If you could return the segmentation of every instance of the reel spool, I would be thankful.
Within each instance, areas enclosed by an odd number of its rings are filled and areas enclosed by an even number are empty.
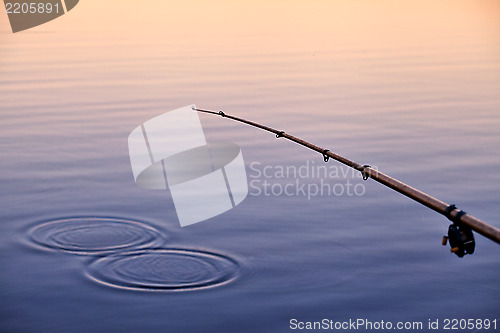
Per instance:
[[[467,254],[473,254],[475,249],[475,242],[473,233],[471,229],[467,226],[463,224],[454,223],[449,226],[448,231],[448,235],[443,237],[443,245],[446,245],[448,239],[451,249],[449,250],[460,258]]]

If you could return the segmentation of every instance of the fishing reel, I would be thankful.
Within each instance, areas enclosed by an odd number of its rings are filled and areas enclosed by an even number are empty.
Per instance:
[[[449,240],[450,247],[451,247],[450,251],[456,255],[461,258],[466,254],[473,254],[475,249],[475,242],[473,233],[471,229],[466,225],[457,223],[454,223],[449,226],[448,231],[448,235],[443,237],[442,245],[446,245]]]

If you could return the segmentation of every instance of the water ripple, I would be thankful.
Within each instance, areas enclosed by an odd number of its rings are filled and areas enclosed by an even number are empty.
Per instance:
[[[203,289],[216,287],[229,283],[238,277],[240,273],[240,266],[237,261],[227,256],[211,252],[183,249],[146,249],[106,256],[95,261],[88,266],[88,276],[94,281],[110,286],[125,289],[148,291],[179,291]]]
[[[158,246],[164,242],[164,238],[159,231],[143,223],[135,221],[115,218],[91,217],[77,217],[50,221],[40,224],[30,229],[28,233],[29,239],[36,244],[51,249],[59,250],[72,253],[86,255],[102,255],[112,253],[123,250],[138,249],[146,247]]]

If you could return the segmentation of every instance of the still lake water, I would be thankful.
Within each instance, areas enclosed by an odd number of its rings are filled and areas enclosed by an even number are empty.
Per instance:
[[[324,164],[320,155],[256,129],[211,115],[199,115],[208,141],[231,141],[241,146],[251,184],[249,197],[235,209],[202,223],[180,228],[169,191],[142,190],[134,184],[127,150],[127,135],[139,124],[166,111],[191,104],[226,112],[281,129],[364,164],[369,163],[386,173],[499,227],[500,191],[500,4],[495,1],[260,1],[242,3],[226,1],[186,1],[181,3],[83,0],[70,13],[45,25],[12,35],[4,12],[0,16],[0,268],[0,332],[289,332],[290,318],[306,321],[356,319],[423,322],[426,330],[428,319],[475,318],[500,319],[500,246],[476,234],[477,252],[460,260],[439,243],[449,224],[445,218],[370,180],[364,181],[334,161]],[[325,183],[337,192],[315,194],[314,189]],[[310,172],[301,176],[278,173],[285,168]],[[278,192],[287,184],[296,191],[291,196]],[[263,181],[273,186],[274,194],[265,195]],[[311,175],[327,165],[328,175]]]

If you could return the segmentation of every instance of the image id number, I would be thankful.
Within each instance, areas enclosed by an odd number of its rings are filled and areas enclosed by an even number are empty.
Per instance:
[[[26,13],[35,14],[51,14],[52,12],[59,13],[59,3],[54,4],[50,3],[20,3],[16,2],[12,3],[7,2],[5,5],[6,6],[7,14],[28,14]]]
[[[497,326],[497,319],[492,320],[488,319],[443,319],[443,325],[444,323],[443,329],[448,330],[463,330],[467,329],[470,330],[489,330],[490,328],[496,330]]]

